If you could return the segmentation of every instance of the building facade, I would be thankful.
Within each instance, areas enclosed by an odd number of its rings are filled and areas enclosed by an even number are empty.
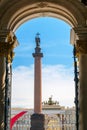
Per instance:
[[[42,110],[43,108],[42,112],[45,116],[45,124],[44,126],[45,130],[76,130],[76,120],[75,113],[76,115],[75,107],[69,108],[70,107],[65,108],[64,106],[60,106],[58,102],[52,101],[52,99],[50,96],[49,100],[42,103],[43,104],[42,106]],[[33,109],[29,110],[27,108],[27,113],[26,113],[16,121],[12,129],[13,130],[30,130],[31,126],[31,116],[33,113]],[[19,112],[24,110],[25,109],[21,109],[15,108],[16,109],[12,109],[12,117],[19,113]]]

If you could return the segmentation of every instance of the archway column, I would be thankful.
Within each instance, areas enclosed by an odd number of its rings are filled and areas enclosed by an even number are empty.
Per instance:
[[[1,56],[0,57],[0,130],[4,130],[4,108],[5,100],[4,102],[5,94],[5,59],[3,55]]]
[[[78,91],[79,96],[78,94],[79,105],[78,103],[79,111],[79,121],[78,119],[79,126],[79,130],[86,130],[87,128],[87,29],[86,25],[85,27],[80,26],[80,27],[73,28],[71,31],[71,45],[72,43],[75,47],[76,51],[76,56],[78,59],[79,75],[78,90]]]
[[[77,40],[76,45],[77,54],[79,62],[79,81],[80,85],[79,88],[80,86],[79,91],[79,130],[86,130],[87,128],[87,40]]]
[[[15,48],[17,44],[18,44],[15,36],[11,31],[5,30],[0,30],[0,130],[10,130],[10,124],[11,108],[11,65],[14,53],[13,52],[14,46]]]

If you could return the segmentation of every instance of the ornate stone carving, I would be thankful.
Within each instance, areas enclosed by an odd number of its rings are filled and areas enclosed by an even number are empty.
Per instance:
[[[9,62],[12,60],[13,56],[13,44],[4,43],[0,43],[0,55],[5,55],[3,56],[7,57]]]
[[[71,44],[75,45],[76,49],[76,55],[79,59],[79,54],[87,54],[87,27],[81,26],[77,27],[76,27],[71,30]]]
[[[80,40],[84,42],[86,40],[87,42],[87,26],[83,27],[79,27],[73,28],[74,32],[76,36],[76,40],[79,40],[80,42]]]
[[[75,48],[76,46],[76,55],[78,58],[79,54],[87,54],[87,40],[77,40],[76,43]]]
[[[8,57],[8,62],[11,62],[13,58],[14,54],[13,50],[18,44],[16,37],[11,31],[10,33],[8,33],[5,39],[5,42],[1,41],[0,42],[0,55],[4,55],[7,59]]]
[[[43,8],[48,6],[47,2],[40,2],[38,5],[38,7]]]

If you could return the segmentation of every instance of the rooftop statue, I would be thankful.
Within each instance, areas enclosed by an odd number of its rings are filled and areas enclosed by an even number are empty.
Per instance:
[[[53,96],[49,97],[48,101],[43,102],[43,105],[59,105],[59,102],[58,101],[54,101],[53,102],[52,97]]]

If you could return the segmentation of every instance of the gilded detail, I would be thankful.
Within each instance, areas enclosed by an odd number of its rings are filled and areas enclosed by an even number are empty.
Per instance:
[[[3,55],[8,58],[8,59],[10,63],[13,57],[14,56],[10,53],[14,53],[12,52],[13,50],[13,44],[4,43],[0,43],[0,55]]]
[[[79,41],[78,39],[75,46],[76,48],[76,55],[78,58],[79,54],[87,54],[87,41],[81,40]]]
[[[6,43],[7,41],[10,45],[11,44],[16,41],[16,36],[12,33],[11,32],[7,35],[6,39]]]

